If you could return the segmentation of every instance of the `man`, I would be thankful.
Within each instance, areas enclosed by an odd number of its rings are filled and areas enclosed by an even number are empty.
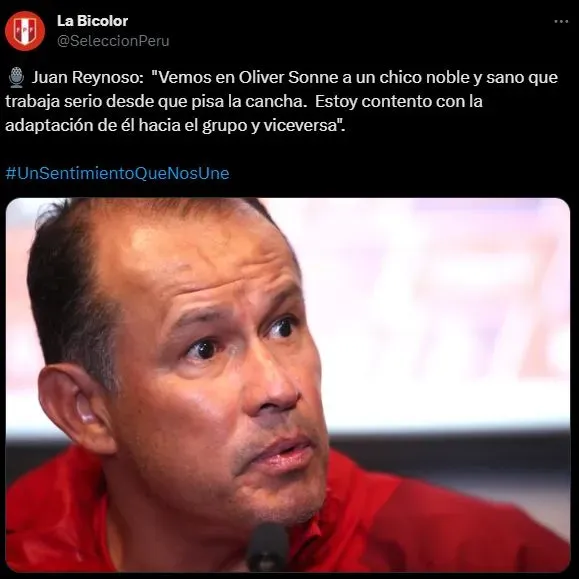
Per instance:
[[[80,198],[63,204],[39,227],[30,255],[28,283],[35,322],[46,362],[38,381],[40,402],[46,414],[74,443],[66,452],[17,481],[7,493],[7,562],[16,571],[246,571],[246,549],[251,532],[263,521],[285,526],[290,542],[289,571],[561,571],[569,564],[569,545],[513,507],[496,506],[412,480],[362,470],[348,458],[330,450],[320,394],[322,364],[308,328],[299,265],[291,247],[257,198],[119,199]]]

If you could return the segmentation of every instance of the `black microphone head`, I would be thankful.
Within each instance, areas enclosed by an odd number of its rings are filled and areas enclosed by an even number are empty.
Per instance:
[[[285,529],[282,525],[274,523],[263,523],[256,528],[251,536],[248,548],[246,559],[250,572],[268,572],[284,571],[289,554],[289,540]]]

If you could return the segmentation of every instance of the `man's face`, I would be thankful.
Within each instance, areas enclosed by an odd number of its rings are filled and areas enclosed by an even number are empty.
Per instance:
[[[248,528],[262,521],[275,521],[288,525],[308,519],[324,502],[329,443],[321,400],[321,368],[318,352],[307,326],[300,279],[289,249],[280,233],[260,215],[251,213],[225,218],[215,216],[184,219],[123,215],[104,221],[97,227],[99,285],[121,304],[123,311],[116,342],[116,358],[121,391],[110,400],[118,457],[138,473],[150,493],[170,506],[209,521],[221,520],[235,528]],[[296,439],[309,445],[259,460],[253,460],[272,443]]]

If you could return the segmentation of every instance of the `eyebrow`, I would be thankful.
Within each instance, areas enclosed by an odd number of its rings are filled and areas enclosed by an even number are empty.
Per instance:
[[[183,313],[177,320],[170,329],[165,341],[170,341],[180,334],[184,330],[195,325],[221,321],[231,316],[231,312],[230,308],[221,306],[209,306],[189,310]],[[303,298],[302,288],[297,283],[291,283],[278,292],[271,300],[265,316],[265,318],[269,317],[274,312],[285,302],[292,298]]]

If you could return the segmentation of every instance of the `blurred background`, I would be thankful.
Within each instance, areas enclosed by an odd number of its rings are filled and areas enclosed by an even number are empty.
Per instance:
[[[566,539],[570,534],[570,211],[560,199],[534,198],[392,198],[262,199],[295,248],[303,270],[309,322],[323,360],[323,399],[333,445],[368,468],[416,477],[485,498],[515,503]],[[6,389],[7,483],[61,450],[68,441],[44,415],[37,400],[36,379],[43,362],[32,319],[26,286],[27,257],[39,211],[54,198],[14,199],[6,212]]]

